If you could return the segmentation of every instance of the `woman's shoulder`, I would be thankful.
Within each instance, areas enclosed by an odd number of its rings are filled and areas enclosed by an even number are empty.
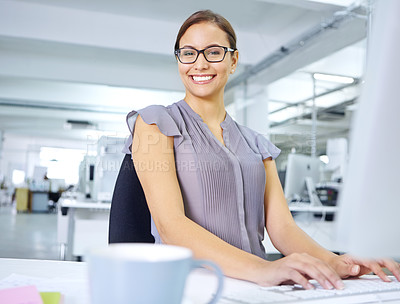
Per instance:
[[[242,134],[247,135],[254,137],[261,135],[260,133],[248,127],[241,124],[236,121],[234,121],[235,124],[239,129]]]
[[[237,127],[240,133],[244,136],[246,140],[253,142],[257,142],[256,141],[259,137],[263,138],[267,138],[264,135],[257,131],[249,127],[243,125],[234,120],[234,123]]]
[[[130,119],[131,117],[135,117],[134,120],[136,119],[137,115],[140,115],[147,124],[151,120],[158,120],[165,121],[165,120],[169,121],[171,120],[175,122],[175,123],[179,125],[182,119],[181,113],[178,106],[179,102],[174,103],[169,105],[158,105],[156,104],[147,106],[141,109],[132,111],[127,115],[127,119]]]
[[[248,127],[240,124],[235,121],[235,124],[238,128],[240,132],[250,147],[256,152],[262,155],[263,159],[271,157],[274,159],[280,154],[281,150],[272,143],[267,137],[267,136]]]
[[[181,134],[178,128],[178,117],[175,110],[176,106],[176,103],[167,106],[161,105],[150,105],[141,109],[131,111],[127,116],[127,121],[129,129],[133,133],[135,122],[139,114],[144,122],[149,125],[157,125],[159,129],[164,135],[169,136],[180,136]]]
[[[133,116],[138,114],[141,116],[149,117],[150,116],[158,117],[173,116],[173,110],[176,106],[175,102],[174,104],[168,105],[167,106],[155,104],[147,106],[143,108],[137,110],[133,110],[127,115],[129,116]]]

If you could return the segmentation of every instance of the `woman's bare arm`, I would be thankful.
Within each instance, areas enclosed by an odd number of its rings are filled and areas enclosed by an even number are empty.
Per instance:
[[[267,178],[264,202],[265,204],[265,208],[266,228],[272,243],[282,254],[287,255],[297,252],[306,253],[329,263],[336,255],[320,246],[301,229],[296,224],[290,212],[278,177],[275,161],[267,159],[264,162]]]

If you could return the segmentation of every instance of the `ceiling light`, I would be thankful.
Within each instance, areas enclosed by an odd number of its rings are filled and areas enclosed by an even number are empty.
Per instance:
[[[336,75],[319,73],[314,73],[313,76],[315,78],[313,79],[326,81],[339,83],[348,84],[354,83],[355,79],[351,77],[345,76]]]
[[[64,123],[64,129],[68,130],[75,129],[96,129],[96,125],[93,123],[88,121],[80,120],[70,120],[72,119],[68,120]]]

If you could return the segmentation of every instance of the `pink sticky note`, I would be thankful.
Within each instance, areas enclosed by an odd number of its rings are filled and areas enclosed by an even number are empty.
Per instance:
[[[0,303],[15,304],[43,304],[41,297],[35,286],[22,286],[24,287],[19,287],[4,289],[0,289]]]

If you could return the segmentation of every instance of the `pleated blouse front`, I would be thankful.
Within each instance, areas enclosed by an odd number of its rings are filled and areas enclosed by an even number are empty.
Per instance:
[[[139,113],[146,124],[156,124],[163,134],[174,137],[174,149],[176,170],[182,194],[186,216],[212,233],[234,246],[265,259],[265,250],[262,244],[265,224],[264,213],[264,196],[266,177],[263,159],[270,157],[274,160],[281,151],[262,135],[246,127],[237,124],[227,113],[222,125],[224,145],[215,137],[199,115],[183,100],[166,107],[155,105],[136,111],[130,112],[127,117],[128,124],[132,137],[136,118]],[[157,243],[162,241],[152,220],[152,231]],[[124,152],[130,154],[131,137],[127,142]]]

